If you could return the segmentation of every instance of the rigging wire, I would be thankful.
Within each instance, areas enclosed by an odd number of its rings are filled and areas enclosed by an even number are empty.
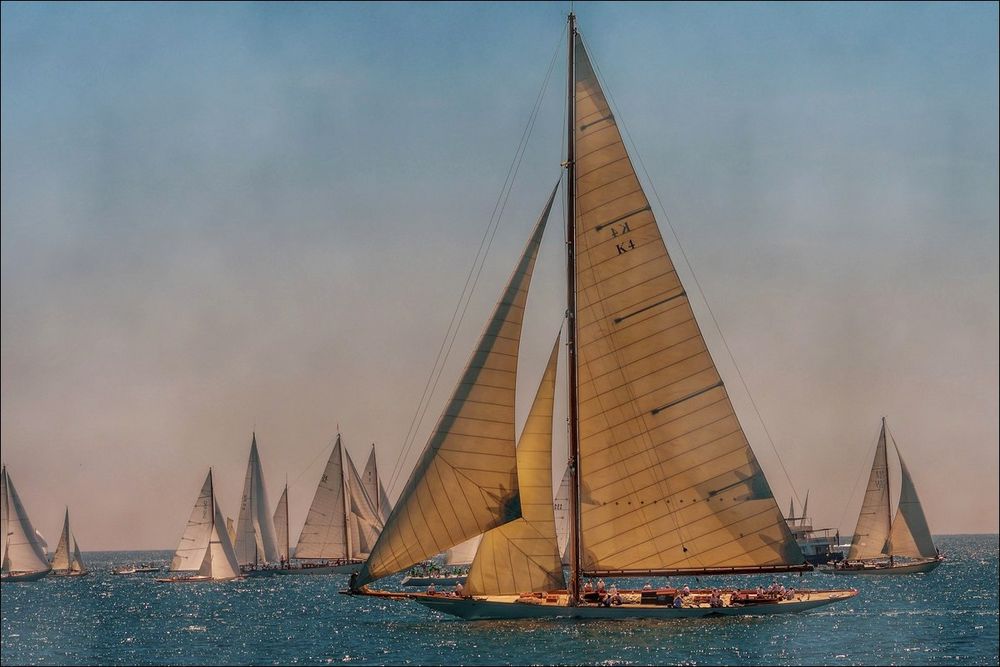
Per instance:
[[[684,249],[679,236],[669,218],[636,144],[632,138],[623,117],[619,113],[617,104],[596,62],[592,59],[592,64],[596,73],[600,78],[610,105],[614,105],[615,118],[621,121],[621,126],[650,186],[683,259],[688,270],[691,274],[699,294],[709,313],[715,328],[718,333],[730,360],[734,367],[770,445],[776,456],[783,472],[795,498],[801,505],[801,500],[793,482],[777,449],[739,366],[732,352],[706,296],[694,269]]]
[[[563,37],[561,32],[543,81],[516,149],[482,239],[447,328],[404,440],[404,444],[396,458],[387,486],[391,492],[399,478],[405,462],[414,443],[460,328],[485,264],[486,259],[498,229],[511,192],[555,65]]]

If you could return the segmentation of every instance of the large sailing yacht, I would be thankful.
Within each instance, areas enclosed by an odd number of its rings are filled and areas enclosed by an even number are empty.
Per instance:
[[[3,465],[0,469],[0,529],[2,529],[2,552],[0,556],[0,582],[17,582],[34,581],[45,577],[51,569],[39,537],[31,522],[7,471]]]
[[[944,559],[935,546],[913,482],[896,443],[889,433],[883,416],[880,434],[863,502],[847,559],[828,572],[839,574],[904,574],[929,572],[937,568]],[[891,511],[891,502],[888,445],[890,439],[898,458],[901,475],[901,486],[895,519]]]
[[[553,516],[551,461],[540,464],[546,450],[551,460],[551,422],[546,440],[541,423],[552,418],[544,397],[554,380],[547,367],[519,447],[515,446],[514,408],[517,362],[524,308],[538,249],[558,189],[552,191],[464,371],[364,567],[352,579],[349,593],[411,599],[431,608],[467,619],[547,617],[626,618],[789,613],[856,596],[856,590],[796,591],[770,595],[732,589],[721,592],[696,591],[684,597],[672,589],[621,592],[615,597],[582,587],[580,578],[797,572],[809,570],[750,447],[673,265],[571,12],[568,23],[568,134],[565,176],[567,288],[566,331],[569,420],[569,578],[564,578]],[[404,594],[372,590],[368,585],[480,534],[484,534],[463,595]]]

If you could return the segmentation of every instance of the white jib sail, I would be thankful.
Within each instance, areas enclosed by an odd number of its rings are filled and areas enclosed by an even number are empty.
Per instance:
[[[289,534],[287,497],[288,489],[286,484],[273,517],[273,521],[276,535],[279,554],[279,560],[287,561],[289,557]]]
[[[570,475],[568,467],[563,476],[557,492],[553,501],[553,508],[558,546],[563,565],[568,565],[568,554],[570,523],[569,493]]]
[[[55,552],[53,556],[51,566],[53,570],[62,571],[71,569],[72,554],[71,537],[69,524],[68,507],[65,512],[64,523],[60,535],[60,539]]]
[[[482,539],[483,535],[477,535],[445,551],[445,565],[450,566],[466,566],[472,564]]]
[[[896,448],[901,468],[901,489],[899,502],[891,531],[890,543],[893,555],[917,558],[932,558],[938,554],[913,481],[897,447]]]
[[[172,559],[170,567],[170,571],[190,571],[199,570],[211,537],[213,519],[212,514],[212,473],[209,471],[197,498],[179,544]]]
[[[240,576],[240,570],[234,547],[229,538],[228,533],[223,527],[224,523],[223,516],[213,496],[211,504],[215,506],[214,516],[210,526],[210,537],[209,542],[205,549],[198,574],[220,580],[231,579]]]
[[[375,445],[373,443],[371,452],[362,475],[365,491],[367,492],[370,499],[375,505],[376,511],[384,526],[391,510],[391,506],[384,488],[378,475],[378,469],[376,459]]]

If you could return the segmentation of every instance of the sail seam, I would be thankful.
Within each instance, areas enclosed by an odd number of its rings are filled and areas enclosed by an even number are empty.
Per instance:
[[[626,315],[620,316],[613,319],[614,324],[618,324],[627,319],[656,307],[687,296],[687,292],[682,290],[679,294],[663,299]]]

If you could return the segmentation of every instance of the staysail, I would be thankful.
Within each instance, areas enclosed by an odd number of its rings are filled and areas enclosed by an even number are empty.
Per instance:
[[[384,525],[391,511],[391,506],[384,488],[378,476],[375,447],[373,442],[371,452],[363,472],[362,478],[365,490],[374,506],[379,517]]]
[[[694,315],[684,287],[674,267],[581,38],[575,36],[575,211],[577,378],[582,523],[581,558],[583,572],[635,572],[792,565],[804,562],[744,433]]]
[[[467,578],[466,593],[473,595],[489,595],[516,594],[527,591],[547,591],[565,588],[552,500],[552,423],[559,341],[557,337],[517,447],[517,464],[521,503],[522,517],[484,533]]]
[[[901,467],[901,490],[899,502],[890,535],[891,555],[917,558],[932,558],[937,556],[937,551],[925,516],[912,479],[897,446],[895,447]]]
[[[78,545],[70,529],[68,511],[67,507],[65,514],[63,527],[60,536],[60,540],[58,544],[52,560],[51,566],[53,570],[61,571],[82,572],[86,569],[83,564]]]
[[[508,283],[501,296],[456,387],[395,506],[366,565],[359,574],[358,585],[398,572],[481,533],[518,518],[521,514],[518,492],[514,416],[516,374],[523,313],[534,264],[544,229],[556,192],[554,188]]]
[[[188,571],[199,570],[212,535],[213,515],[213,489],[212,474],[210,470],[199,493],[179,544],[172,559],[170,567],[170,571]]]
[[[478,535],[446,550],[444,562],[446,566],[468,566],[473,562],[483,537],[482,535]]]
[[[288,562],[289,557],[289,532],[288,509],[287,498],[288,488],[286,483],[273,517],[273,522],[275,529],[278,551],[279,560]]]
[[[262,562],[274,562],[278,560],[278,551],[272,517],[264,483],[261,464],[254,433],[252,441],[241,504],[236,529],[236,550],[238,561],[241,565]]]
[[[891,525],[891,517],[885,420],[883,418],[881,430],[865,494],[854,533],[848,559],[853,560],[878,558],[889,554],[888,547]]]
[[[4,465],[0,474],[2,485],[2,510],[3,527],[2,566],[2,572],[38,572],[48,570],[49,564],[25,509]]]

